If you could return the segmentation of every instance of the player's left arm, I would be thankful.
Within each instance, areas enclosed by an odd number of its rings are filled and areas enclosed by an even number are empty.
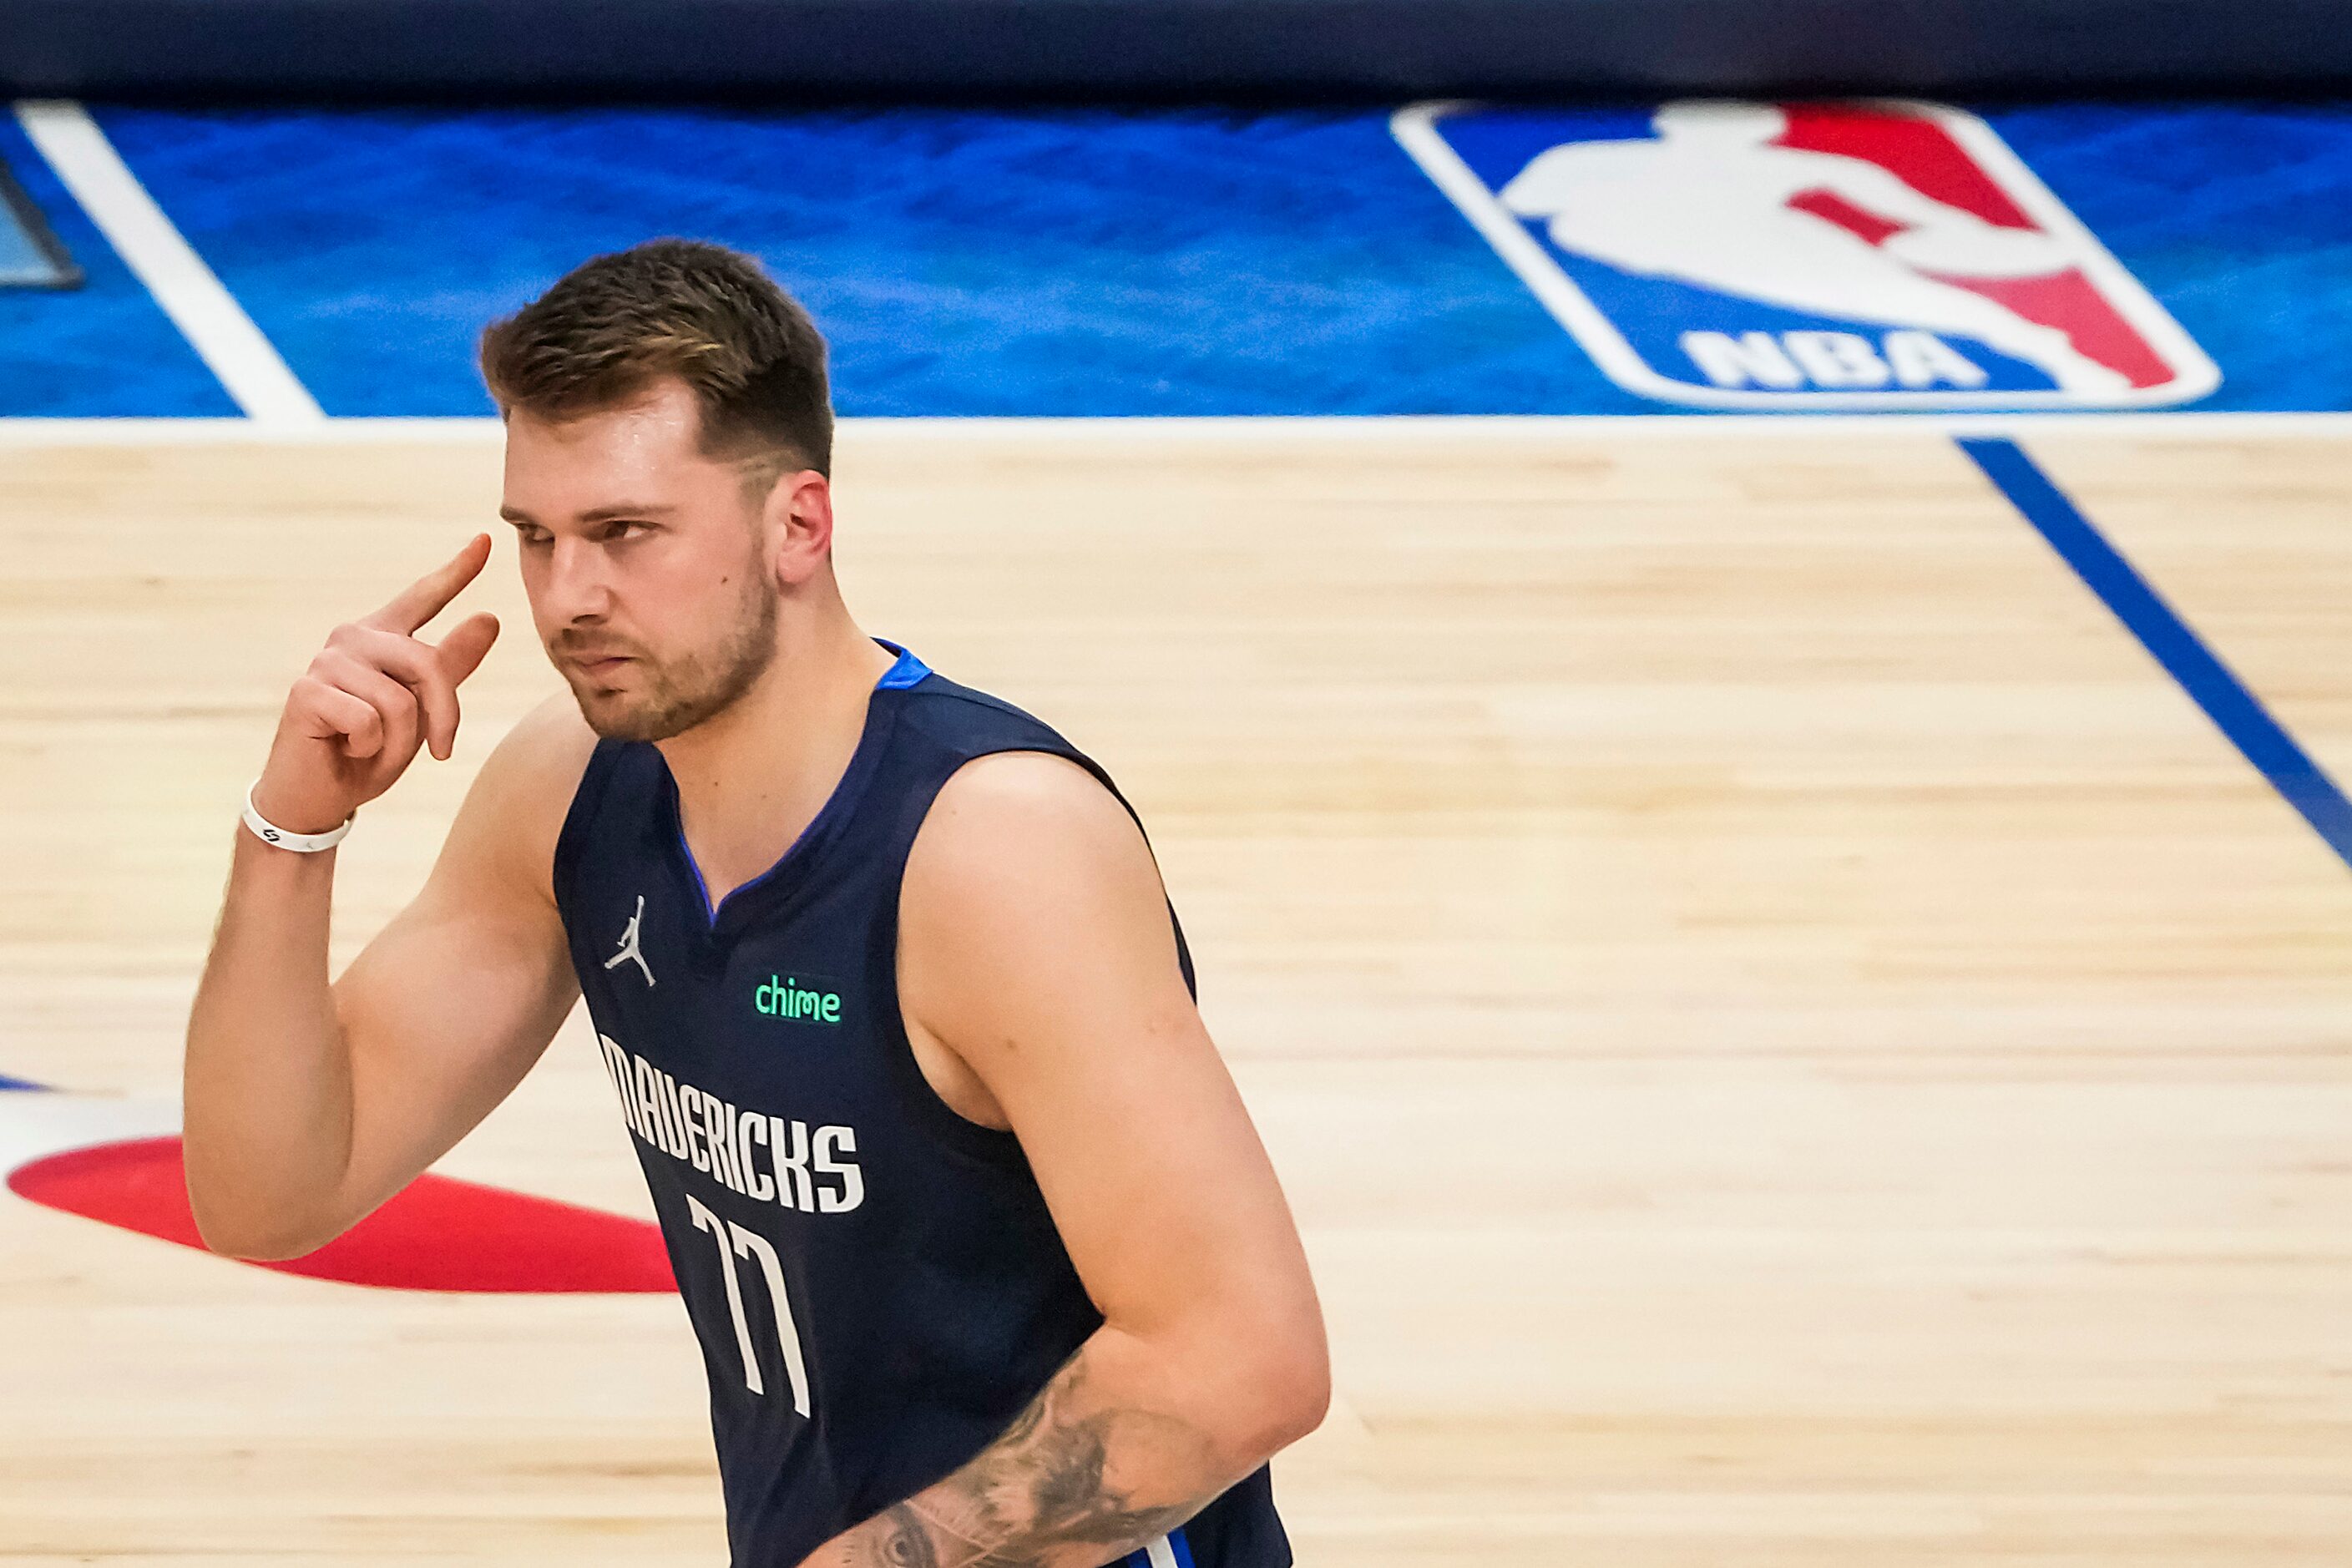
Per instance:
[[[1297,1231],[1265,1152],[1182,981],[1161,882],[1139,829],[1113,796],[1078,765],[1042,753],[1002,753],[965,765],[938,795],[909,857],[901,895],[900,990],[908,1020],[947,1047],[976,1078],[979,1101],[1017,1134],[1078,1273],[1105,1321],[1003,1434],[959,1470],[838,1537],[808,1560],[809,1568],[1097,1568],[1162,1535],[1321,1421],[1329,1394],[1323,1323]]]

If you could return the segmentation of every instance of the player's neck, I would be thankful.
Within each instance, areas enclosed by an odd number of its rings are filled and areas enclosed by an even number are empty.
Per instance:
[[[856,749],[873,688],[895,657],[861,632],[836,596],[804,616],[780,619],[776,658],[752,688],[722,713],[684,733],[657,743],[677,783],[685,835],[714,902],[775,863],[831,795]]]

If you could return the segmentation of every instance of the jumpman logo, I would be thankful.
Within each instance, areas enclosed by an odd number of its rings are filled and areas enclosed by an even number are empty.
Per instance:
[[[635,913],[629,919],[619,940],[619,951],[606,961],[604,966],[606,971],[613,970],[625,961],[634,961],[643,973],[649,989],[656,982],[643,953],[641,944],[641,928],[645,904],[644,895],[638,895]]]

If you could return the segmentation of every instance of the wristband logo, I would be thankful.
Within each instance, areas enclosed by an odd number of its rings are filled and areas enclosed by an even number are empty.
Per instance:
[[[835,1026],[841,1022],[843,997],[836,992],[802,987],[795,977],[778,977],[772,974],[754,988],[754,1007],[760,1015],[794,1022]]]

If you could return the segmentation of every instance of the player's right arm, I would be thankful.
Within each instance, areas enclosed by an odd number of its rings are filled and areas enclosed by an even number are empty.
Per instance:
[[[220,921],[189,1020],[184,1079],[186,1183],[198,1229],[214,1250],[255,1259],[300,1256],[339,1235],[412,1180],[501,1100],[542,1051],[578,994],[550,886],[554,837],[594,740],[565,698],[530,714],[485,761],[421,894],[331,984],[327,943],[335,851],[301,854],[269,846],[240,826]],[[296,833],[323,832],[390,787],[424,743],[446,759],[458,725],[456,687],[479,664],[498,629],[492,617],[476,616],[433,646],[415,634],[479,571],[488,549],[483,537],[374,615],[338,629],[290,694],[254,800],[264,817]]]

